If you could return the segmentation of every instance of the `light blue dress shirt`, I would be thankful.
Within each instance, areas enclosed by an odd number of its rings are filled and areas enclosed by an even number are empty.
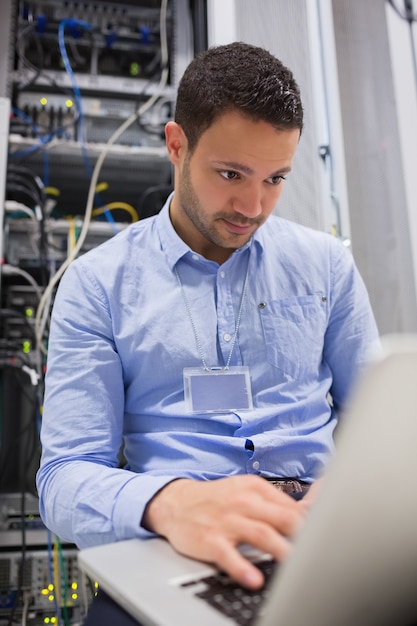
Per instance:
[[[150,534],[139,525],[146,505],[155,493],[177,476],[209,480],[236,474],[295,477],[311,482],[321,472],[333,450],[333,434],[337,417],[378,335],[366,290],[348,250],[332,236],[271,216],[247,245],[237,251],[221,266],[194,253],[176,234],[169,219],[169,200],[158,216],[136,223],[72,263],[63,277],[55,300],[50,333],[42,430],[42,462],[37,478],[42,519],[53,532],[80,547]],[[202,366],[201,350],[209,367],[225,365],[232,345],[246,271],[249,277],[237,339],[230,364],[249,366],[254,410],[217,414],[188,414],[184,404],[183,367]],[[123,439],[127,467],[120,470],[120,447]],[[180,276],[186,296],[182,292],[175,269]],[[196,344],[196,333],[202,346],[200,352]]]

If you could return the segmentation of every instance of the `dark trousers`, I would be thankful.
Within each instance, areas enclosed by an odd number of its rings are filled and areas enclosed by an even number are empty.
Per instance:
[[[100,590],[90,606],[87,617],[82,626],[141,626],[139,622],[138,622],[119,605],[112,600],[107,594]]]

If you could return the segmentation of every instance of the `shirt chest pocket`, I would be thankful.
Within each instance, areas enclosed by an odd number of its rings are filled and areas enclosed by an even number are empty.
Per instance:
[[[321,294],[315,294],[298,297],[294,297],[266,302],[259,308],[268,362],[281,370],[292,378],[311,375],[317,372],[322,360],[323,345],[327,322],[327,299]]]

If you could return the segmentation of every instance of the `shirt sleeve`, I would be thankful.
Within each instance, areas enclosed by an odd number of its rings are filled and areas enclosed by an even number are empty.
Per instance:
[[[332,239],[331,253],[332,257],[330,283],[330,314],[325,336],[324,351],[324,358],[333,373],[333,383],[331,389],[332,400],[337,411],[343,409],[350,394],[364,368],[368,365],[379,342],[379,338],[377,326],[369,299],[368,292],[350,251],[343,246],[338,240]]]
[[[147,503],[173,477],[140,475],[119,467],[119,454],[122,442],[124,405],[124,389],[122,365],[113,341],[112,322],[109,303],[89,267],[80,259],[70,266],[62,279],[55,300],[51,324],[41,436],[42,450],[41,464],[37,476],[37,484],[40,500],[40,513],[47,527],[63,539],[81,547],[151,534],[139,525]]]

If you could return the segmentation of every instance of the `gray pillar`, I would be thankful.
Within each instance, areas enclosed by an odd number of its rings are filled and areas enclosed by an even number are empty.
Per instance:
[[[333,0],[333,7],[336,49],[341,102],[353,254],[368,288],[381,334],[417,331],[417,302],[409,228],[409,221],[400,146],[399,132],[386,19],[386,4],[384,0],[363,0],[356,2],[349,0]]]

